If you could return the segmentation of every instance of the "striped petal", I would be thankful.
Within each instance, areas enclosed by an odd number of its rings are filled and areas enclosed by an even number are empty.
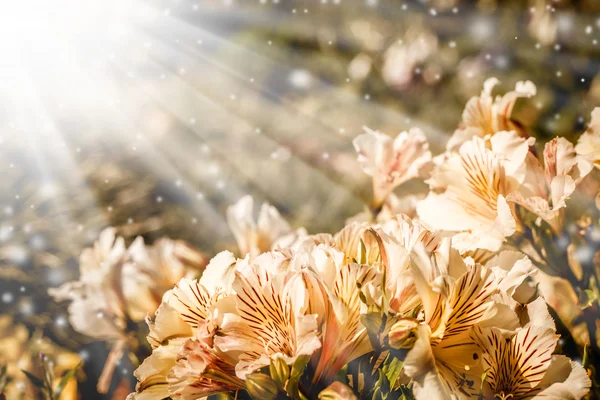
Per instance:
[[[559,336],[555,334],[554,330],[541,327],[533,326],[522,329],[510,339],[506,339],[498,328],[483,328],[475,326],[472,331],[471,336],[481,349],[483,366],[487,371],[486,382],[493,394],[497,396],[507,396],[511,395],[515,398],[522,398],[533,395],[538,391],[537,386],[542,380],[552,360],[552,353],[556,346]]]
[[[225,351],[241,351],[236,369],[237,375],[241,378],[261,367],[268,365],[272,356],[279,355],[290,365],[299,355],[312,355],[321,345],[317,335],[317,320],[315,315],[304,315],[306,292],[299,293],[301,285],[290,285],[283,274],[274,274],[255,264],[249,264],[237,271],[234,286],[236,294],[236,303],[237,315],[233,315],[221,325],[221,336],[215,337],[215,345]]]

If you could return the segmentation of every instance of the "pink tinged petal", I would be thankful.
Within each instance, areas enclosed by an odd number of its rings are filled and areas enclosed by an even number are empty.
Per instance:
[[[346,364],[372,350],[366,330],[360,319],[361,304],[359,287],[363,287],[374,281],[377,277],[376,271],[368,265],[354,264],[347,264],[340,268],[336,276],[332,290],[331,308],[327,316],[326,324],[323,329],[323,346],[315,372],[314,382],[322,379],[328,381]]]
[[[374,197],[374,203],[380,206],[394,188],[411,179],[418,177],[422,169],[432,161],[428,143],[422,131],[416,128],[402,132],[393,140],[388,136],[365,128],[366,133],[357,137],[353,142],[358,155],[358,161],[362,166],[365,173],[373,177]]]
[[[230,392],[244,388],[244,382],[235,376],[235,369],[233,365],[219,356],[215,351],[200,341],[191,338],[185,342],[182,347],[176,363],[170,371],[167,377],[170,396],[175,400],[195,400],[199,398],[216,394]]]

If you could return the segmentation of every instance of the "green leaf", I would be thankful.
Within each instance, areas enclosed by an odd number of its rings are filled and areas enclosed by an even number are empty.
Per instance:
[[[6,385],[8,381],[7,371],[7,367],[6,365],[2,365],[2,366],[0,369],[0,394],[3,392]]]
[[[303,373],[306,366],[310,360],[310,356],[305,355],[303,356],[299,356],[292,367],[290,372],[290,376],[288,382],[286,386],[286,391],[289,396],[295,399],[301,399],[306,398],[300,392],[298,387],[300,379]]]
[[[597,299],[596,293],[592,290],[591,289],[587,289],[580,292],[580,297],[579,301],[581,305],[582,310],[587,308],[591,306]]]
[[[67,371],[62,377],[58,385],[54,391],[55,396],[58,398],[61,394],[65,387],[69,381],[74,375],[79,368],[81,364],[82,363],[79,363],[73,368]]]
[[[26,376],[33,385],[38,388],[44,390],[46,389],[44,382],[44,381],[31,373],[25,370],[21,370]]]
[[[484,397],[483,391],[485,383],[487,377],[488,371],[486,371],[482,374],[481,379],[481,384],[480,391],[478,396],[478,400],[483,400],[483,395]]]
[[[53,394],[52,389],[54,385],[54,381],[55,377],[53,367],[50,362],[47,356],[40,352],[40,358],[42,363],[43,371],[43,375],[45,386],[49,394],[51,399],[53,399]]]
[[[391,357],[388,355],[388,361],[384,363],[382,370],[386,376],[389,382],[392,389],[394,388],[397,380],[402,370],[403,365],[403,361],[395,357]]]

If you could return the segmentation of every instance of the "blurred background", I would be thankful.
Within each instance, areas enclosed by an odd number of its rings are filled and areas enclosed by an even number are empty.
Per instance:
[[[334,232],[343,226],[345,219],[361,211],[370,197],[370,181],[357,166],[351,142],[366,126],[394,135],[416,125],[426,132],[434,154],[439,153],[458,124],[466,101],[480,92],[484,80],[494,75],[501,80],[501,91],[510,90],[518,80],[531,80],[538,86],[537,96],[517,103],[516,119],[531,126],[540,142],[558,134],[572,139],[585,128],[592,107],[600,105],[600,1],[538,0],[523,1],[407,0],[178,0],[26,1],[3,2],[0,18],[0,364],[27,366],[39,351],[64,355],[65,362],[84,359],[79,391],[83,399],[122,399],[133,388],[132,363],[121,361],[108,395],[97,394],[95,386],[107,353],[107,346],[73,332],[67,319],[66,305],[52,302],[46,290],[77,278],[80,251],[95,241],[103,227],[115,226],[128,243],[141,234],[148,244],[163,236],[186,240],[210,256],[236,245],[225,221],[225,209],[246,193],[275,205],[294,227],[306,227],[309,232]]]

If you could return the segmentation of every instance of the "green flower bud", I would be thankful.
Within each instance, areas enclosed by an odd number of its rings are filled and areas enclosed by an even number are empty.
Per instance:
[[[290,368],[281,355],[277,355],[271,359],[270,366],[269,368],[271,377],[276,383],[280,390],[285,390],[285,387],[290,375]]]
[[[275,382],[270,376],[262,373],[253,373],[246,378],[246,389],[248,393],[252,398],[262,400],[274,400],[276,397],[279,391]]]
[[[419,323],[416,319],[408,318],[403,318],[396,322],[391,328],[388,335],[388,342],[389,346],[395,349],[411,349],[417,337],[417,332]]]

